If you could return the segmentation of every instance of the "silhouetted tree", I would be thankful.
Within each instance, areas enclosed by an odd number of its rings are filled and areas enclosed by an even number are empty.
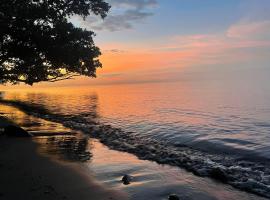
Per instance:
[[[68,21],[68,18],[74,15],[78,15],[84,18],[91,14],[98,15],[105,18],[110,6],[103,0],[0,0],[0,79],[1,83],[11,83],[15,84],[21,82],[31,85],[34,83],[42,81],[56,81],[70,78],[74,76],[83,75],[95,78],[96,68],[102,66],[97,57],[101,54],[99,50],[95,45],[92,38],[94,34],[93,32],[78,28]]]

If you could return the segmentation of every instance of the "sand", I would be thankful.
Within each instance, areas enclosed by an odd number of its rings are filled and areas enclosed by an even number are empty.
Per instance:
[[[208,178],[198,177],[183,169],[166,165],[160,165],[154,162],[138,159],[135,155],[110,149],[99,141],[83,133],[75,133],[70,130],[65,128],[56,123],[29,116],[14,110],[6,109],[11,113],[17,113],[10,119],[32,133],[37,136],[30,138],[10,138],[0,137],[0,200],[24,200],[55,199],[59,200],[64,199],[89,200],[112,199],[119,200],[123,199],[138,200],[167,200],[170,194],[177,194],[181,200],[264,200],[267,199],[235,189],[230,186]],[[131,184],[127,185],[122,184],[121,179],[124,174],[130,174],[133,178]],[[87,155],[88,151],[90,158],[84,162],[79,161],[76,156]],[[0,126],[6,125],[8,122],[0,117]],[[47,133],[53,133],[51,136]]]
[[[32,141],[32,139],[24,138],[9,138],[2,136],[0,138],[0,199],[11,200],[30,200],[41,199],[52,200],[56,199],[59,200],[63,199],[76,200],[116,200],[127,199],[126,195],[117,191],[111,190],[97,183],[91,175],[83,165],[76,163],[68,163],[52,160],[37,153],[37,144]],[[1,117],[0,121],[2,126],[7,123]]]

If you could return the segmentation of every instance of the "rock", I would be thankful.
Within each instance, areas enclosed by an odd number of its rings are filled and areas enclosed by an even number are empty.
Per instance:
[[[213,168],[210,172],[211,177],[224,183],[228,182],[228,178],[225,171],[220,168]]]
[[[124,175],[122,178],[122,181],[124,185],[126,185],[130,184],[130,183],[132,179],[132,177],[128,175]]]
[[[175,194],[171,194],[168,196],[168,200],[180,200],[180,198]]]
[[[3,135],[14,137],[31,137],[32,135],[28,133],[28,132],[21,128],[17,126],[12,125],[8,125],[10,126],[7,126],[4,128]]]

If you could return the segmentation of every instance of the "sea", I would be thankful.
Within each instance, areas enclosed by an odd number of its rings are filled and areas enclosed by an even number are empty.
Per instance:
[[[200,177],[207,177],[246,191],[270,198],[270,85],[266,76],[266,79],[245,81],[237,79],[223,81],[212,79],[202,80],[147,83],[108,85],[92,85],[61,87],[35,88],[15,90],[11,89],[4,89],[1,93],[1,99],[0,103],[15,107],[31,116],[59,123],[66,127],[76,130],[97,139],[110,148],[116,150],[133,154],[140,159],[152,161],[160,164],[182,168]],[[11,120],[17,113],[8,113],[1,109],[0,113],[5,113]]]

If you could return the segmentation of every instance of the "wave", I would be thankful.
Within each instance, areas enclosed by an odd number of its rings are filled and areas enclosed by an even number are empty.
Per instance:
[[[4,100],[0,100],[0,103],[7,104],[15,107],[30,115],[51,121],[60,123],[69,128],[81,131],[86,134],[89,134],[91,137],[96,138],[109,147],[113,149],[128,152],[134,154],[141,159],[154,161],[160,164],[166,164],[181,167],[199,176],[212,178],[231,185],[239,189],[270,198],[270,172],[269,161],[265,159],[260,159],[257,157],[242,157],[219,153],[205,151],[180,144],[171,144],[165,141],[161,141],[157,139],[151,138],[137,134],[133,132],[126,132],[121,129],[112,127],[111,125],[104,124],[93,119],[94,120],[87,119],[80,115],[66,115],[54,113],[51,112],[44,107],[36,104],[28,104],[20,101]]]

